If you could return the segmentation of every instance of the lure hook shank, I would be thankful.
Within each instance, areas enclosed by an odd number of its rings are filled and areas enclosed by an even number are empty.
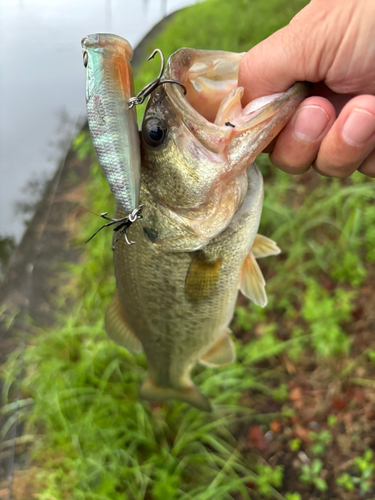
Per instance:
[[[145,86],[137,95],[128,99],[128,105],[130,110],[134,105],[142,104],[145,101],[146,97],[150,95],[157,87],[166,83],[175,84],[179,85],[183,90],[185,96],[187,94],[187,90],[185,86],[180,82],[176,80],[170,79],[161,79],[164,72],[165,62],[164,54],[161,50],[157,48],[152,53],[148,58],[148,61],[154,58],[157,53],[161,56],[161,66],[158,77]]]

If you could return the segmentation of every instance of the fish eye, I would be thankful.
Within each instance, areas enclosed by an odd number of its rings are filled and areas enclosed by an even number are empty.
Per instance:
[[[166,136],[167,128],[165,124],[161,121],[157,119],[149,119],[145,124],[143,128],[143,132],[144,138],[147,144],[151,146],[155,147],[161,144]]]
[[[83,63],[85,68],[87,67],[88,61],[88,55],[87,51],[84,51],[83,56]]]

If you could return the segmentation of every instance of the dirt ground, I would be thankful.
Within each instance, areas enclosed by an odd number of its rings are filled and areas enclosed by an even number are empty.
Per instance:
[[[350,333],[354,346],[352,354],[329,364],[316,363],[316,354],[306,352],[299,363],[295,363],[284,353],[279,357],[257,366],[265,370],[275,369],[279,371],[281,381],[288,385],[288,401],[280,405],[272,399],[252,391],[243,396],[242,404],[251,407],[261,414],[274,413],[286,413],[286,409],[291,409],[291,415],[278,418],[267,424],[262,423],[238,429],[238,437],[243,455],[250,457],[255,450],[259,461],[275,466],[280,465],[284,467],[284,480],[281,492],[299,492],[303,500],[323,499],[348,500],[369,500],[375,498],[375,483],[371,484],[371,490],[360,495],[357,488],[347,492],[343,487],[337,486],[336,479],[345,473],[357,478],[359,469],[355,465],[355,458],[363,455],[366,449],[375,449],[375,366],[362,353],[371,346],[375,346],[374,332],[375,320],[375,269],[369,268],[368,277],[359,294],[353,314],[353,320],[346,328]],[[302,464],[311,464],[315,457],[323,461],[321,476],[328,483],[328,489],[324,493],[300,480]],[[311,436],[311,432],[320,433],[327,430],[331,437],[330,442],[325,444],[322,453],[315,456],[312,452],[314,441]],[[283,318],[277,318],[279,332],[283,332]],[[300,444],[297,450],[291,451],[291,442],[297,443],[297,439]],[[236,335],[240,336],[246,332],[238,331]]]

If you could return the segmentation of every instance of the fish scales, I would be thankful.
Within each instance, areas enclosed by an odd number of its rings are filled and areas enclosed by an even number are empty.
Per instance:
[[[213,294],[200,302],[189,302],[185,295],[185,283],[192,256],[188,253],[166,252],[156,253],[144,233],[140,224],[131,226],[131,238],[137,241],[137,245],[129,246],[122,240],[117,244],[114,256],[117,283],[123,309],[125,322],[136,332],[144,347],[149,365],[150,374],[157,385],[164,387],[184,386],[187,374],[193,364],[192,360],[200,359],[221,333],[225,333],[233,314],[237,295],[231,291],[238,288],[241,266],[248,252],[257,230],[263,197],[262,179],[256,165],[249,168],[255,173],[257,183],[253,182],[254,194],[250,194],[251,202],[246,205],[237,220],[205,248],[205,252],[210,259],[215,260],[224,256],[219,281]],[[116,214],[119,218],[123,214],[119,209]]]

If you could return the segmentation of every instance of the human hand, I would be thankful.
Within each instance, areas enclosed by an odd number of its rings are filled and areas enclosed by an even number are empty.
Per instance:
[[[239,85],[245,88],[243,100],[245,104],[258,97],[284,91],[297,81],[315,82],[310,96],[303,101],[290,121],[267,149],[272,163],[286,172],[295,174],[307,171],[311,165],[321,174],[336,177],[347,177],[356,170],[375,178],[375,0],[313,0],[294,17],[289,25],[278,31],[249,51],[242,60],[239,71]]]

